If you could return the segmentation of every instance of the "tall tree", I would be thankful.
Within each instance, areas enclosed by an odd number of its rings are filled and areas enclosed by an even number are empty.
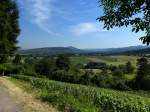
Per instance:
[[[19,11],[17,6],[15,0],[0,0],[0,62],[2,63],[6,62],[6,61],[8,57],[8,56],[12,55],[17,48],[16,44],[17,42],[17,38],[20,32],[19,23]]]
[[[70,69],[71,61],[70,63],[70,58],[68,56],[64,55],[59,55],[56,60],[56,66],[60,69],[69,70]]]
[[[55,61],[52,59],[44,58],[40,60],[35,64],[35,72],[41,75],[43,75],[49,77],[50,77],[50,76],[53,72],[55,69]]]
[[[143,87],[143,78],[146,76],[150,76],[150,66],[147,59],[145,58],[141,58],[136,61],[138,61],[137,64],[138,69],[136,79],[135,77],[136,81],[136,86],[140,89],[144,88]]]
[[[140,38],[143,42],[145,44],[149,45],[150,43],[150,0],[99,0],[100,6],[103,6],[104,14],[104,16],[98,17],[97,20],[104,22],[104,28],[107,28],[109,31],[109,29],[114,27],[114,26],[118,27],[131,25],[133,27],[132,31],[138,33],[136,32],[143,31],[147,34],[145,36]]]
[[[21,64],[21,55],[17,54],[16,55],[13,61],[13,64],[17,65]]]
[[[131,62],[129,60],[126,64],[125,68],[125,72],[128,74],[133,73],[134,72],[134,68]]]

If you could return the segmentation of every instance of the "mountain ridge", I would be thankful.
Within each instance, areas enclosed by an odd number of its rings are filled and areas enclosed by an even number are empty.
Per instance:
[[[81,54],[96,53],[109,54],[122,53],[126,52],[130,52],[138,50],[149,49],[150,47],[148,46],[144,46],[140,45],[138,46],[130,46],[126,47],[114,48],[103,48],[97,49],[99,48],[95,49],[79,49],[75,47],[70,46],[68,47],[48,47],[38,48],[23,50],[19,50],[18,53],[24,55],[41,55],[41,56],[45,55],[49,56],[52,55],[67,54]]]

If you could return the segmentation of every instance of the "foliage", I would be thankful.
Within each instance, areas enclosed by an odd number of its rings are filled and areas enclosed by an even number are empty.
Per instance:
[[[121,69],[117,68],[113,71],[112,75],[113,73],[114,76],[118,76],[122,77],[123,75],[123,71]]]
[[[149,24],[150,18],[150,1],[148,0],[99,0],[99,1],[103,7],[104,12],[104,16],[98,17],[97,19],[104,22],[104,28],[107,28],[109,31],[109,29],[114,27],[115,26],[117,27],[126,26],[126,27],[130,25],[133,27],[132,31],[137,33],[138,32],[141,30],[146,32],[146,36],[145,36],[140,39],[144,42],[142,43],[149,45],[150,41],[150,22]],[[137,15],[141,14],[140,15],[140,16]]]
[[[130,74],[134,72],[134,67],[133,67],[131,62],[129,60],[126,64],[125,69],[125,73]]]
[[[145,85],[144,83],[148,83],[144,81],[146,81],[145,78],[146,76],[150,76],[150,65],[148,64],[148,60],[145,58],[141,58],[139,59],[138,60],[138,64],[137,62],[138,70],[137,75],[135,79],[135,82],[138,89],[144,89],[145,88],[144,84]]]
[[[100,109],[94,112],[103,111],[108,112],[112,111],[113,112],[149,112],[150,110],[150,99],[148,98],[141,97],[136,95],[130,94],[123,92],[113,91],[115,90],[102,89],[91,87],[79,85],[70,84],[52,81],[42,79],[38,78],[29,77],[23,76],[12,76],[17,79],[25,81],[31,84],[34,88],[40,89],[43,91],[41,92],[47,91],[47,94],[45,98],[47,102],[55,102],[55,101],[60,103],[64,100],[65,102],[67,98],[69,101],[70,99],[69,105],[73,104],[72,101],[74,101],[76,98],[82,105],[82,102],[87,102],[87,104],[91,104]],[[87,112],[91,112],[91,109],[90,111],[86,110],[87,111],[81,111],[79,108],[78,112]],[[60,96],[65,97],[66,97],[65,100],[64,99],[62,100],[59,99]],[[77,112],[77,111],[74,110],[73,112]]]
[[[90,70],[91,71],[86,71],[80,78],[80,84],[89,85],[91,84],[91,80],[93,76],[94,73]]]
[[[142,81],[142,87],[143,85],[142,89],[143,88],[146,90],[150,90],[150,75],[145,75],[147,76],[143,76]]]
[[[21,64],[21,58],[22,60],[21,55],[17,54],[14,59],[13,61],[13,65],[14,64],[18,65]]]
[[[53,69],[56,69],[54,60],[52,59],[45,58],[40,60],[35,64],[35,72],[42,75],[49,77],[50,77],[51,73],[55,70]]]
[[[106,74],[96,74],[92,79],[92,83],[99,87],[104,88],[111,88],[111,86],[113,82],[111,81],[113,81],[110,75]]]
[[[11,0],[1,0],[0,3],[0,62],[2,63],[6,62],[9,56],[12,55],[17,48],[16,46],[17,40],[17,38],[20,32],[19,25],[19,12],[16,4],[15,2],[17,1]]]
[[[70,60],[68,56],[64,55],[59,55],[56,60],[56,66],[60,69],[69,70],[70,66]]]
[[[18,65],[14,66],[16,65],[8,64],[1,64],[0,67],[0,74],[3,75],[9,75],[18,74],[22,72],[23,70],[22,66]]]
[[[92,69],[107,69],[108,67],[109,66],[105,63],[101,62],[89,62],[85,67],[85,68]]]

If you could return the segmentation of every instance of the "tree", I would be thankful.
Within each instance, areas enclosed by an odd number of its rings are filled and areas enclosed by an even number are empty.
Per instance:
[[[135,72],[134,71],[134,67],[133,67],[131,62],[129,60],[126,64],[125,68],[125,72],[128,74]]]
[[[117,68],[111,73],[115,76],[122,77],[123,75],[123,71],[121,69]]]
[[[42,75],[49,77],[51,76],[49,75],[53,75],[52,74],[55,69],[55,62],[51,59],[43,58],[45,59],[42,59],[35,64],[35,72]]]
[[[16,44],[17,42],[17,38],[20,32],[19,25],[19,13],[18,8],[16,4],[15,0],[1,0],[0,3],[0,62],[2,63],[6,62],[6,61],[8,57],[8,56],[12,55],[17,48]]]
[[[87,70],[81,77],[80,82],[81,84],[90,85],[91,84],[92,76],[94,75],[93,71],[89,70]]]
[[[13,63],[17,65],[20,64],[21,64],[21,55],[17,54],[14,59],[13,62]]]
[[[70,60],[68,56],[63,55],[59,55],[56,60],[56,66],[60,69],[69,70],[70,66]]]
[[[144,88],[143,87],[143,85],[142,87],[143,83],[145,83],[143,80],[144,77],[149,75],[150,77],[150,65],[148,64],[148,60],[145,58],[140,58],[142,59],[138,59],[138,64],[137,62],[138,70],[137,75],[135,79],[137,88],[140,89]]]
[[[98,17],[97,20],[104,22],[104,28],[107,28],[109,30],[111,28],[116,27],[127,26],[131,25],[133,29],[131,30],[134,32],[145,31],[146,35],[146,36],[140,38],[143,42],[145,44],[149,45],[150,43],[150,0],[99,0],[100,6],[103,6],[104,14],[104,16]]]

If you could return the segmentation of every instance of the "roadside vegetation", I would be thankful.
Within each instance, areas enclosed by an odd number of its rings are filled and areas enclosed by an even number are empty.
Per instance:
[[[116,111],[117,112],[122,111],[120,112],[125,112],[129,111],[134,112],[149,112],[150,110],[150,99],[145,97],[141,97],[141,96],[113,90],[105,89],[94,88],[94,87],[78,85],[53,81],[46,79],[31,77],[27,76],[23,76],[17,75],[19,76],[13,76],[14,79],[17,79],[23,83],[21,84],[28,83],[35,89],[39,89],[40,97],[42,100],[58,106],[61,111],[66,110],[69,112],[104,112],[102,111],[108,112],[112,111],[112,112]]]
[[[101,54],[65,54],[52,56],[21,55],[16,53],[17,48],[17,38],[20,33],[19,22],[19,11],[15,0],[1,0],[0,5],[0,73],[1,76],[9,76],[11,81],[26,91],[30,92],[33,91],[38,91],[35,96],[44,102],[47,102],[57,108],[61,111],[68,112],[150,112],[150,101],[149,97],[150,87],[150,67],[149,56],[138,54],[134,57],[131,53],[130,56],[121,55],[113,56]],[[144,42],[142,43],[149,45],[150,41],[150,37],[149,24],[150,18],[149,1],[139,0],[130,2],[121,0],[100,0],[101,6],[105,7],[104,8],[104,16],[98,18],[99,21],[103,21],[105,28],[109,29],[115,26],[121,27],[130,25],[133,26],[133,32],[145,31],[146,35],[140,39]],[[143,14],[144,18],[136,18],[130,19],[134,15],[139,14],[139,12],[144,12]]]
[[[148,79],[150,71],[149,70],[150,65],[148,59],[144,57],[138,58],[136,68],[129,60],[125,64],[117,65],[113,65],[108,63],[100,62],[90,61],[85,64],[82,63],[74,64],[70,57],[66,55],[61,55],[53,57],[28,57],[20,56],[16,55],[15,57],[7,62],[7,64],[1,64],[0,70],[3,75],[14,77],[10,80],[19,86],[20,84],[27,91],[36,91],[36,97],[44,102],[49,102],[50,105],[56,106],[60,111],[75,112],[97,112],[106,111],[110,112],[110,111],[114,112],[116,108],[117,112],[121,111],[124,112],[129,111],[140,112],[142,111],[149,112],[149,92],[150,88]],[[93,72],[96,68],[100,72]],[[15,70],[17,69],[19,65],[19,69]],[[127,101],[124,103],[122,102]]]

